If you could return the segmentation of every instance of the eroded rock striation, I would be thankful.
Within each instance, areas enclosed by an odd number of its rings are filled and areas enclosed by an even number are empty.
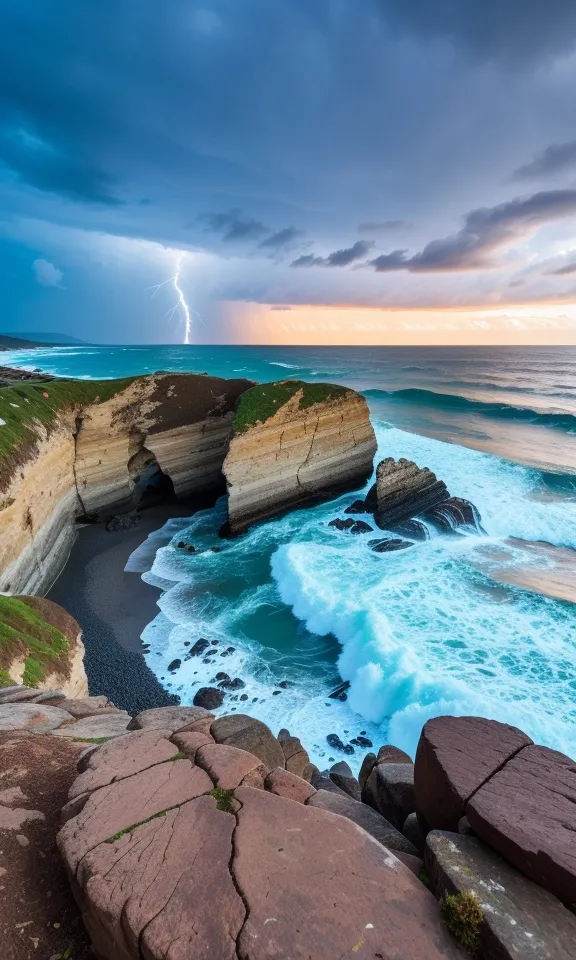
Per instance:
[[[223,467],[228,487],[230,533],[239,533],[253,523],[278,514],[292,507],[327,498],[361,486],[371,475],[376,442],[365,399],[353,390],[326,384],[307,384],[297,380],[257,386],[243,394],[239,402],[234,422],[234,435]]]
[[[178,498],[223,484],[221,470],[231,434],[236,400],[253,382],[192,375],[160,374],[127,380],[30,382],[0,389],[0,590],[15,593],[42,593],[49,587],[67,558],[75,533],[75,519],[80,516],[108,515],[135,506],[146,490],[147,476],[158,470],[170,481]]]
[[[381,529],[391,529],[397,524],[424,513],[450,497],[449,492],[444,482],[438,479],[434,473],[427,468],[421,468],[415,463],[404,458],[396,461],[392,458],[385,458],[377,467],[376,480],[367,497],[367,502],[373,511],[376,522]]]

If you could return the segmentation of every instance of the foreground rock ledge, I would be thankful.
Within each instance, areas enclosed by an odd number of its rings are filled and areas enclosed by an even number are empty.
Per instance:
[[[244,750],[213,741],[207,721],[200,721],[181,731],[147,729],[113,740],[90,755],[70,793],[76,808],[59,833],[58,843],[97,955],[104,960],[285,960],[375,960],[463,960],[464,955],[445,930],[434,897],[394,855],[348,819],[256,787]],[[197,724],[203,724],[202,737],[213,743],[194,750],[195,762],[182,755]],[[224,769],[231,789],[218,789],[206,770],[214,772]]]

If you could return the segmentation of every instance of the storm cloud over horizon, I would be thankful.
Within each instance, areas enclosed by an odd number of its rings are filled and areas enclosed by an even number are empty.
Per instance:
[[[97,323],[100,339],[152,339],[164,313],[141,292],[171,275],[175,250],[187,251],[187,278],[195,308],[210,318],[214,302],[247,301],[279,307],[296,304],[420,307],[576,301],[576,137],[572,95],[576,79],[576,6],[572,0],[526,0],[519,15],[516,0],[485,0],[482,6],[441,0],[183,0],[160,5],[149,0],[103,0],[97,7],[56,0],[47,9],[17,0],[0,0],[0,239],[5,310],[13,330],[60,327],[87,339]],[[36,262],[49,264],[65,284],[38,281]],[[215,318],[210,336],[222,337]]]

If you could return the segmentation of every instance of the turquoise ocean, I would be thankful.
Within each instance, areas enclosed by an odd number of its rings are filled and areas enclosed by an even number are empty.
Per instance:
[[[220,668],[245,682],[244,701],[227,701],[225,706],[254,714],[277,729],[283,725],[297,732],[319,766],[341,757],[326,744],[326,735],[336,733],[345,743],[362,734],[378,745],[388,740],[413,753],[423,722],[438,713],[480,714],[520,726],[536,740],[576,757],[576,603],[558,597],[554,584],[559,564],[576,597],[576,348],[413,348],[120,346],[47,348],[4,354],[3,363],[81,378],[117,377],[160,371],[193,372],[270,381],[286,377],[343,383],[365,393],[379,444],[378,458],[404,456],[434,470],[454,495],[472,500],[480,511],[487,536],[444,537],[437,534],[406,551],[378,556],[366,547],[370,534],[352,537],[327,526],[354,499],[354,495],[261,524],[234,541],[218,541],[217,532],[225,513],[225,502],[187,519],[172,519],[133,554],[127,567],[162,589],[159,615],[144,630],[147,662],[168,690],[190,704],[197,688],[213,681],[215,667],[198,658],[184,659],[188,644],[203,636],[235,648]],[[526,552],[519,540],[537,544],[530,558],[530,590],[516,582],[519,568],[526,568]],[[346,703],[327,696],[341,678],[351,683]],[[193,555],[175,548],[182,538],[197,546]],[[349,759],[355,767],[366,750],[357,748]],[[174,674],[166,668],[173,659],[183,660]]]

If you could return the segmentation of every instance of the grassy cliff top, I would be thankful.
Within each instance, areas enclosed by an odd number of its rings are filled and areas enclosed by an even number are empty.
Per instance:
[[[91,381],[76,380],[22,381],[0,389],[0,486],[4,486],[11,473],[11,469],[19,459],[19,454],[34,446],[38,439],[36,428],[39,423],[49,430],[55,423],[61,411],[108,400],[133,382],[134,378],[113,380]]]
[[[46,619],[42,614],[52,607],[59,609],[47,601],[40,601],[37,610],[22,598],[0,596],[0,688],[19,682],[9,674],[10,668],[16,662],[24,662],[24,673],[21,683],[36,688],[48,674],[54,673],[63,679],[67,679],[70,674],[70,661],[69,652],[72,645],[68,636],[60,629]],[[62,611],[62,625],[67,633],[71,619]],[[35,605],[35,598],[30,598],[30,603]]]
[[[302,390],[299,408],[305,409],[314,405],[343,397],[350,393],[349,389],[338,385],[321,383],[309,383],[298,380],[287,380],[257,386],[244,392],[239,400],[234,419],[234,433],[242,433],[259,422],[266,422],[300,390]]]

